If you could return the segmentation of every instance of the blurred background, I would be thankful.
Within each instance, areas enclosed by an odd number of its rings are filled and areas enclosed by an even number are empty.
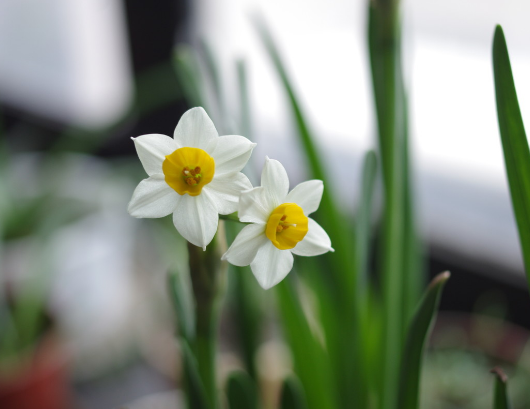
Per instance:
[[[185,262],[185,246],[169,220],[137,220],[127,215],[127,204],[137,183],[145,177],[130,137],[150,133],[171,134],[182,113],[195,104],[189,93],[190,81],[178,67],[188,66],[200,80],[198,87],[205,101],[215,100],[218,87],[224,100],[205,105],[221,134],[244,134],[258,143],[246,172],[255,184],[266,155],[283,162],[294,186],[305,178],[305,161],[293,135],[293,120],[282,89],[253,27],[252,16],[260,15],[268,22],[311,124],[319,138],[318,143],[336,183],[331,187],[344,209],[354,214],[363,153],[375,146],[375,121],[366,37],[367,3],[360,0],[263,1],[253,0],[160,0],[152,3],[139,0],[5,0],[0,3],[0,261],[1,303],[21,313],[2,321],[0,357],[9,357],[0,373],[7,379],[29,355],[35,340],[50,331],[60,340],[62,352],[57,354],[58,372],[67,371],[71,387],[67,392],[73,408],[98,409],[146,406],[145,396],[166,391],[171,401],[178,381],[178,350],[173,337],[173,318],[165,288],[167,267]],[[507,187],[496,117],[491,58],[491,42],[495,25],[502,24],[508,41],[523,117],[527,119],[530,105],[530,27],[527,22],[530,4],[522,0],[406,1],[402,3],[405,75],[409,91],[414,189],[426,259],[426,275],[450,269],[453,275],[442,300],[442,316],[433,343],[448,343],[443,331],[448,322],[460,322],[460,329],[470,325],[466,314],[477,312],[511,322],[510,339],[518,339],[517,348],[524,349],[530,322],[521,255]],[[287,366],[276,332],[273,314],[268,312],[268,329],[264,332],[263,351],[277,357],[278,367],[267,367],[266,373],[273,378]],[[237,68],[245,64],[252,124],[240,129]],[[223,325],[223,368],[237,365],[228,315]],[[433,374],[453,361],[432,354]],[[17,319],[29,330],[13,338],[10,322]],[[468,354],[464,360],[470,372],[483,363]],[[211,58],[218,71],[209,72]],[[16,350],[17,362],[10,360]]]

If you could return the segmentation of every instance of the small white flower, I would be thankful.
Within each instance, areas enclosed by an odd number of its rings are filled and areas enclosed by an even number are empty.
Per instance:
[[[293,267],[293,253],[302,256],[316,256],[333,250],[329,236],[319,224],[307,216],[317,210],[321,200],[323,191],[323,183],[319,180],[312,180],[301,183],[288,193],[289,181],[284,167],[278,161],[267,158],[261,176],[261,186],[241,193],[239,207],[239,217],[242,222],[251,222],[239,234],[222,258],[237,266],[245,266],[250,264],[253,274],[264,289],[268,289],[281,282]]]
[[[176,127],[173,138],[159,134],[143,135],[133,139],[138,155],[149,178],[143,180],[137,187],[128,206],[128,210],[131,215],[138,218],[159,218],[173,213],[173,222],[179,233],[191,243],[205,249],[215,235],[218,225],[218,214],[230,214],[237,210],[240,193],[253,187],[247,177],[240,172],[247,162],[255,145],[244,137],[236,135],[219,136],[213,123],[202,107],[189,109],[181,118]]]

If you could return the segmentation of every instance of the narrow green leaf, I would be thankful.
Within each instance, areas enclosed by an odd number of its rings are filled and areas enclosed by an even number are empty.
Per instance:
[[[176,47],[173,56],[173,67],[179,84],[186,100],[190,106],[202,106],[207,110],[206,103],[201,85],[200,72],[196,58],[189,46],[181,44]]]
[[[511,409],[512,406],[508,398],[507,389],[507,377],[503,370],[498,367],[494,367],[490,372],[496,376],[495,380],[494,397],[494,402],[493,409]]]
[[[363,164],[362,179],[362,183],[359,196],[360,202],[356,220],[356,257],[359,282],[357,286],[358,290],[357,297],[363,294],[367,286],[368,276],[368,266],[370,254],[371,224],[373,203],[373,197],[377,168],[377,161],[375,151],[368,151],[365,155]]]
[[[270,32],[262,19],[256,18],[254,22],[263,43],[286,92],[298,132],[298,135],[308,161],[311,178],[323,180],[325,188],[319,210],[315,214],[329,234],[336,250],[335,254],[326,255],[336,268],[330,269],[330,274],[336,275],[336,285],[340,289],[339,294],[344,294],[347,299],[355,300],[350,291],[354,290],[355,282],[355,272],[347,270],[352,267],[351,250],[354,246],[351,235],[348,231],[348,223],[345,223],[346,218],[338,208],[331,192],[331,186],[319,153],[319,149],[315,142],[315,138],[310,128],[284,65],[277,47]]]
[[[383,178],[384,200],[381,235],[381,253],[378,258],[381,262],[381,282],[384,310],[384,332],[382,350],[382,374],[380,383],[377,387],[381,396],[381,409],[391,409],[395,407],[399,366],[399,354],[402,350],[404,327],[403,316],[404,263],[405,217],[405,199],[406,175],[404,166],[406,143],[406,111],[404,107],[404,87],[401,69],[400,30],[396,10],[397,2],[379,2],[369,1],[368,42],[371,66],[375,105],[377,115],[379,151]]]
[[[192,294],[191,284],[187,275],[174,270],[168,273],[168,287],[173,307],[177,317],[179,335],[191,343],[195,337],[195,316],[191,294]]]
[[[182,353],[183,365],[184,367],[186,396],[189,409],[211,409],[208,404],[208,400],[199,373],[196,359],[192,352],[188,343],[184,338],[180,338],[180,348]]]
[[[218,117],[215,123],[221,125],[222,133],[226,132],[228,115],[227,116],[226,109],[225,100],[222,83],[221,75],[218,62],[214,52],[210,46],[209,43],[204,40],[200,42],[200,49],[206,70],[206,79],[209,80],[212,90],[213,99],[215,100],[215,106]]]
[[[244,372],[234,372],[229,377],[227,384],[227,397],[229,405],[229,409],[257,409],[258,405],[258,398],[255,384],[251,378]]]
[[[323,322],[328,350],[334,367],[335,381],[334,385],[339,391],[342,405],[364,406],[367,388],[362,387],[358,374],[363,373],[362,362],[359,358],[362,352],[358,349],[360,333],[358,327],[358,315],[360,299],[356,296],[357,274],[355,258],[354,230],[348,217],[343,214],[337,205],[338,201],[334,200],[326,169],[321,158],[320,151],[303,110],[274,40],[263,19],[255,17],[254,22],[259,35],[279,77],[289,102],[300,142],[309,166],[310,177],[322,180],[325,187],[319,210],[313,215],[328,233],[336,252],[322,255],[317,261],[329,272],[323,286],[312,286],[319,299],[329,299],[334,310],[334,317],[340,317],[340,327]],[[309,395],[309,389],[299,373],[301,380]]]
[[[444,272],[435,277],[430,284],[413,318],[409,328],[405,345],[402,357],[399,382],[398,403],[397,407],[400,409],[417,409],[419,400],[419,389],[422,359],[425,345],[430,333],[437,311],[442,290],[446,282],[450,276],[450,272]]]
[[[506,170],[510,189],[513,208],[518,228],[520,241],[528,280],[530,286],[530,154],[522,117],[520,111],[505,38],[501,26],[497,26],[495,32],[493,43],[493,61],[497,109],[499,128],[503,147]]]
[[[286,378],[283,384],[281,395],[280,409],[308,409],[307,401],[301,384],[298,379],[293,376]]]
[[[282,325],[284,332],[292,351],[295,370],[306,391],[309,409],[333,409],[338,407],[335,400],[335,392],[329,359],[323,347],[313,334],[301,306],[301,301],[293,282],[296,278],[292,271],[289,276],[275,287],[281,313]]]

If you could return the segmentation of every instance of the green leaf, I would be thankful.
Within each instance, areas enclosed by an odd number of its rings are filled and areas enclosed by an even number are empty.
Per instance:
[[[332,409],[338,407],[335,400],[335,392],[329,359],[323,346],[313,333],[301,306],[301,301],[294,282],[296,275],[292,273],[276,287],[284,332],[292,351],[296,373],[304,386],[308,400],[309,409]]]
[[[195,337],[195,315],[193,305],[193,301],[191,296],[192,292],[191,285],[187,274],[183,274],[175,270],[168,273],[168,287],[173,307],[177,317],[179,335],[191,343]]]
[[[195,356],[194,356],[188,343],[184,338],[180,338],[180,347],[182,354],[183,364],[184,368],[185,380],[186,396],[189,409],[210,409],[204,387],[199,374],[197,362]]]
[[[255,384],[251,378],[244,372],[234,372],[229,377],[227,385],[227,397],[229,405],[229,409],[257,409],[258,405],[258,398]]]
[[[507,376],[500,367],[496,367],[491,370],[491,373],[495,374],[496,376],[494,392],[494,402],[493,409],[511,409],[512,407],[508,398],[507,389]]]
[[[361,296],[365,291],[367,287],[368,277],[368,266],[370,254],[371,226],[373,203],[373,195],[376,177],[377,167],[377,161],[375,151],[368,151],[365,155],[363,164],[362,183],[360,194],[360,205],[357,213],[356,226],[356,257],[359,282],[357,286],[358,290],[357,296]]]
[[[440,297],[443,287],[450,276],[450,272],[444,272],[435,277],[430,284],[413,318],[409,328],[401,362],[398,403],[397,407],[401,409],[418,409],[419,389],[422,361],[425,343],[428,338],[436,315]]]
[[[325,187],[320,206],[314,216],[330,236],[335,252],[325,254],[316,260],[328,273],[323,285],[313,286],[318,299],[327,299],[331,304],[330,308],[333,312],[333,317],[328,320],[323,317],[322,322],[325,332],[326,342],[332,363],[334,367],[335,381],[334,386],[339,389],[342,403],[344,405],[364,406],[367,390],[355,379],[363,372],[362,363],[359,357],[362,353],[360,349],[358,319],[360,298],[356,296],[357,274],[355,258],[355,243],[353,237],[354,230],[348,217],[343,214],[337,205],[339,200],[334,200],[328,175],[324,166],[316,140],[291,81],[274,40],[263,19],[255,17],[254,21],[257,31],[278,75],[288,99],[300,143],[303,148],[310,172],[310,177],[322,180]],[[309,396],[309,388],[300,372],[300,378]]]
[[[493,61],[497,108],[499,128],[503,147],[506,170],[510,189],[513,208],[518,228],[527,277],[530,285],[530,154],[522,117],[520,111],[505,38],[501,26],[497,26],[495,32],[493,43]]]
[[[307,409],[308,407],[305,395],[302,386],[297,378],[292,376],[285,379],[283,385],[281,394],[280,409]]]
[[[382,351],[382,375],[377,388],[381,398],[381,408],[391,409],[395,407],[399,366],[399,354],[402,349],[405,326],[404,322],[406,302],[404,292],[409,286],[406,277],[410,272],[404,270],[407,232],[405,224],[407,192],[407,169],[405,161],[408,160],[407,147],[407,116],[405,92],[401,67],[400,29],[397,10],[397,2],[379,2],[369,1],[368,44],[369,49],[378,128],[379,157],[381,162],[384,193],[384,202],[381,235],[381,252],[379,256],[381,273],[381,286],[384,310],[384,329]]]
[[[175,49],[172,62],[177,81],[181,89],[186,100],[190,106],[202,106],[207,110],[206,102],[202,91],[200,73],[197,60],[190,47],[181,43]]]

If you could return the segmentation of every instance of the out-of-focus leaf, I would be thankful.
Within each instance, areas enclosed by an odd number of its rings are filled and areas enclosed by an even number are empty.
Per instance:
[[[381,282],[384,311],[384,330],[382,350],[382,374],[377,388],[381,398],[381,409],[393,409],[396,403],[399,368],[399,355],[402,349],[405,323],[403,321],[404,315],[404,244],[406,236],[404,221],[405,217],[406,174],[404,165],[406,144],[406,114],[403,82],[401,68],[399,25],[396,10],[397,2],[379,2],[369,1],[368,42],[378,127],[379,154],[382,170],[384,193],[384,199],[381,235],[381,253],[378,258],[381,262]]]
[[[226,110],[225,99],[222,84],[221,75],[219,67],[220,67],[214,52],[210,46],[209,43],[204,40],[200,42],[200,49],[207,75],[205,79],[209,81],[212,89],[212,94],[215,101],[215,107],[217,116],[215,116],[215,122],[221,129],[221,134],[227,133],[228,121],[228,115]],[[210,116],[214,115],[210,112]]]
[[[229,278],[233,284],[233,299],[235,306],[236,329],[242,349],[242,354],[246,369],[251,378],[256,379],[257,373],[254,360],[259,343],[259,335],[262,322],[260,307],[260,298],[257,292],[261,291],[249,267],[241,267],[229,265]],[[242,228],[234,223],[226,223],[226,230],[228,244],[231,243]]]
[[[226,392],[229,405],[229,409],[257,409],[258,405],[258,398],[255,384],[251,378],[244,372],[234,372],[229,377],[227,384],[227,390]]]
[[[335,384],[340,392],[342,405],[364,406],[365,396],[367,389],[361,386],[362,379],[356,375],[363,373],[362,363],[359,357],[362,353],[359,348],[360,343],[360,333],[358,329],[358,315],[360,298],[356,296],[357,274],[355,256],[354,230],[348,217],[342,213],[333,197],[327,173],[321,159],[316,141],[300,103],[274,40],[263,19],[255,18],[254,22],[259,35],[278,75],[288,99],[295,122],[297,133],[309,165],[310,177],[323,180],[325,188],[319,209],[314,215],[328,233],[336,251],[320,257],[318,261],[326,268],[328,278],[321,283],[324,285],[312,286],[320,299],[328,299],[333,305],[333,317],[323,317],[323,326],[326,332],[326,341],[331,360],[335,367],[334,371],[336,380]],[[309,388],[300,373],[300,378],[309,396]],[[334,317],[341,317],[339,323]]]
[[[335,393],[329,359],[323,347],[313,334],[302,309],[300,299],[297,293],[294,282],[295,276],[292,271],[289,276],[276,286],[278,299],[281,315],[283,329],[292,351],[295,369],[304,387],[308,400],[308,408],[313,409],[328,409],[337,408]]]
[[[173,57],[173,67],[179,84],[186,100],[190,106],[202,106],[207,110],[207,106],[201,86],[201,80],[199,74],[198,63],[190,47],[183,44],[176,46]]]
[[[173,307],[177,317],[179,336],[191,343],[195,337],[195,315],[191,296],[192,292],[191,285],[186,275],[174,270],[169,272],[168,277],[168,286]]]
[[[357,214],[356,225],[356,260],[358,264],[357,270],[360,283],[357,285],[358,291],[357,296],[361,296],[365,292],[367,284],[368,266],[370,251],[369,247],[371,237],[370,233],[373,203],[373,196],[377,167],[377,161],[375,152],[369,150],[364,157],[362,177],[362,183],[359,197],[360,203]]]
[[[506,41],[501,26],[497,26],[495,32],[493,43],[493,61],[498,120],[504,155],[506,169],[510,190],[513,208],[518,228],[520,241],[528,280],[530,286],[530,153],[523,122],[518,102]]]
[[[186,396],[189,409],[211,409],[208,404],[208,400],[199,373],[196,359],[192,352],[188,343],[185,338],[180,338],[180,347],[182,354],[185,378]]]
[[[435,277],[429,286],[410,325],[408,332],[404,350],[402,356],[397,407],[401,409],[417,409],[419,400],[419,388],[421,369],[424,347],[429,335],[436,315],[440,297],[443,287],[450,276],[450,272],[444,272]]]
[[[508,397],[507,390],[507,376],[501,368],[495,366],[491,371],[495,376],[494,400],[493,409],[511,409],[512,407]]]
[[[292,376],[285,379],[283,385],[281,394],[280,409],[307,409],[308,407],[307,402],[302,386],[298,380],[298,379]]]

